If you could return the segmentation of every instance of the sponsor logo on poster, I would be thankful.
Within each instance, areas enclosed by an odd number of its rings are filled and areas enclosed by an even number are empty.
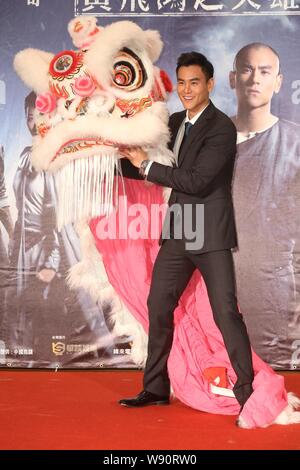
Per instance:
[[[60,356],[64,354],[66,347],[65,343],[61,342],[52,342],[52,351],[56,356]]]

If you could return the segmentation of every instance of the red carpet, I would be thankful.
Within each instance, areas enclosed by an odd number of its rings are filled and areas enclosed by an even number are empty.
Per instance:
[[[300,425],[279,426],[274,425],[266,429],[244,430],[235,427],[235,417],[206,414],[187,407],[176,400],[169,406],[159,406],[140,409],[130,409],[119,406],[117,402],[119,398],[135,395],[141,388],[142,373],[137,371],[28,371],[13,371],[1,370],[0,375],[0,449],[45,449],[94,449],[98,450],[127,449],[172,449],[230,449],[300,449]],[[288,391],[292,391],[300,396],[300,373],[284,373]]]

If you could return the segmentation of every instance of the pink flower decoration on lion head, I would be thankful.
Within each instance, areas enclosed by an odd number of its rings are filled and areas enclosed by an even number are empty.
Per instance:
[[[38,95],[36,101],[35,106],[38,111],[43,114],[52,112],[56,107],[56,98],[53,94],[49,92],[45,92],[45,93]]]
[[[82,77],[78,77],[75,81],[74,85],[73,86],[73,90],[75,94],[81,97],[86,97],[91,95],[95,89],[96,87],[94,82],[91,77],[87,76]]]

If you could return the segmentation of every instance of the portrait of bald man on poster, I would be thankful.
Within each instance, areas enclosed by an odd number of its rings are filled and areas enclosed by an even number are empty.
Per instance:
[[[237,287],[241,311],[245,314],[246,321],[254,348],[270,365],[278,368],[278,359],[280,356],[280,368],[293,369],[293,356],[295,349],[295,341],[300,338],[300,246],[299,242],[300,226],[299,211],[300,203],[300,125],[280,118],[271,112],[272,97],[280,92],[284,77],[278,53],[268,44],[260,43],[251,43],[239,50],[235,57],[233,68],[229,76],[231,88],[235,91],[237,99],[237,112],[233,119],[238,132],[233,192],[239,247],[234,256],[237,276]]]

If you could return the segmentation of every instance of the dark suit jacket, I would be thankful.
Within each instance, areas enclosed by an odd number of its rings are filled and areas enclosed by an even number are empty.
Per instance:
[[[191,231],[198,231],[203,229],[196,217],[196,204],[204,204],[204,243],[202,248],[197,248],[193,251],[197,253],[232,248],[236,246],[236,235],[231,190],[234,164],[236,152],[236,129],[230,118],[220,111],[210,102],[209,106],[205,109],[192,128],[181,149],[177,169],[153,162],[146,178],[151,182],[172,188],[168,206],[175,204],[180,208],[179,215],[179,225],[186,221],[186,214],[184,205],[190,205],[192,215],[187,222],[191,224]],[[170,149],[173,149],[178,130],[187,113],[183,111],[170,116],[169,126],[171,131]],[[187,239],[183,229],[183,239],[187,242],[192,240]],[[176,222],[176,209],[175,212],[175,226]]]
[[[236,246],[236,234],[232,201],[231,188],[236,150],[236,129],[230,118],[220,111],[211,102],[204,111],[194,125],[184,142],[179,156],[178,167],[171,167],[153,162],[147,176],[147,180],[160,185],[172,188],[169,203],[169,207],[175,206],[173,221],[175,225],[183,226],[186,222],[192,232],[204,230],[204,243],[202,248],[191,249],[194,253],[198,253],[232,248]],[[186,115],[186,111],[172,114],[169,121],[171,133],[170,149],[173,149],[178,130]],[[137,177],[137,172],[127,160],[121,163],[124,176]],[[199,225],[199,220],[196,216],[196,204],[204,204],[204,227]],[[184,241],[191,242],[192,240],[186,237],[184,228],[181,235]],[[169,230],[165,225],[163,232],[168,236]],[[190,205],[191,215],[186,210],[185,205]],[[169,223],[169,216],[165,221]]]

